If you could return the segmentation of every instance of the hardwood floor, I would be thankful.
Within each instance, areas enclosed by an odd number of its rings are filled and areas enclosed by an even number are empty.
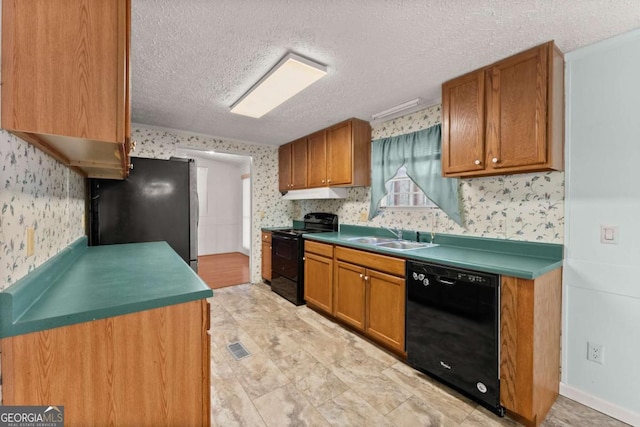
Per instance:
[[[237,252],[232,253],[208,255],[198,257],[199,264],[198,267],[198,274],[207,284],[210,288],[215,289],[235,285],[242,284],[250,282],[249,264],[249,257]]]

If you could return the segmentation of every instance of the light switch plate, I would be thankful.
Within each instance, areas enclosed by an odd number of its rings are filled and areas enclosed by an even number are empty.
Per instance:
[[[35,249],[34,228],[32,227],[27,227],[26,230],[26,256],[29,257],[34,255]]]
[[[619,231],[618,226],[610,225],[601,225],[600,233],[601,243],[608,244],[618,244],[619,240]]]

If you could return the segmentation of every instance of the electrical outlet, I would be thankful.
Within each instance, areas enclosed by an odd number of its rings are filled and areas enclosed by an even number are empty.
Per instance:
[[[588,342],[587,345],[587,359],[591,361],[596,363],[603,364],[604,362],[604,345]]]
[[[505,221],[504,219],[500,219],[498,220],[497,231],[503,233],[505,229]]]

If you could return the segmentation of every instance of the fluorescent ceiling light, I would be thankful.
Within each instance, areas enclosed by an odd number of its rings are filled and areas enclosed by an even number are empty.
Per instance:
[[[259,118],[309,86],[327,74],[326,67],[292,53],[289,53],[257,83],[235,103],[231,107],[231,112],[251,117]]]
[[[420,98],[416,98],[416,99],[400,104],[378,113],[372,115],[372,120],[376,120],[385,118],[389,118],[392,116],[396,116],[401,115],[397,113],[402,113],[418,106],[422,103]]]

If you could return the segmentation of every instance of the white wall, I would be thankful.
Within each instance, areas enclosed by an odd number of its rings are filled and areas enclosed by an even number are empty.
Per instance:
[[[635,425],[640,425],[640,210],[640,187],[638,183],[638,167],[640,163],[640,30],[629,33],[567,54],[567,140],[565,257],[564,284],[563,381],[562,393]],[[618,245],[600,243],[600,224],[619,226],[619,239]],[[604,364],[600,365],[586,359],[588,341],[604,345]]]
[[[200,212],[198,232],[198,255],[204,255],[237,252],[243,252],[241,236],[242,218],[242,183],[240,177],[243,169],[240,165],[195,157],[197,167],[204,167],[208,169],[207,177],[208,203],[207,210]]]

